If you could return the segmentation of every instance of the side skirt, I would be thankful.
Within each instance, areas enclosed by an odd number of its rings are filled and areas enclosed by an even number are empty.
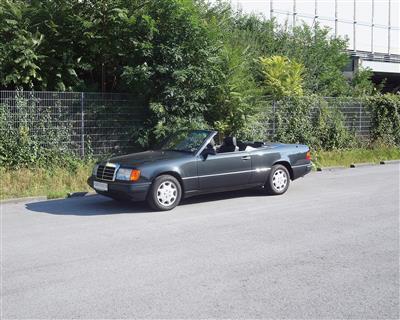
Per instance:
[[[185,198],[189,198],[193,196],[205,194],[216,193],[220,193],[230,191],[249,189],[263,186],[263,184],[257,183],[256,184],[252,183],[254,184],[249,184],[238,186],[219,188],[207,190],[192,190],[185,192],[184,197]]]

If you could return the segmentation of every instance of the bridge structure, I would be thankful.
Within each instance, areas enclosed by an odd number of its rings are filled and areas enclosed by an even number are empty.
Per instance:
[[[348,77],[352,77],[356,71],[362,68],[369,68],[373,73],[373,80],[378,83],[385,79],[385,91],[400,91],[400,31],[399,24],[400,0],[236,0],[237,8],[245,12],[261,14],[268,18],[274,18],[280,23],[292,27],[304,23],[314,27],[320,25],[329,27],[333,36],[338,37],[344,37],[348,39],[348,50],[351,61],[344,72]]]

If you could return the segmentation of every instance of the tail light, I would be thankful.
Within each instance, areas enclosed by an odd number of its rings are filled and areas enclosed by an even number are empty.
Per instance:
[[[306,154],[306,160],[312,161],[311,160],[311,153],[309,150]]]

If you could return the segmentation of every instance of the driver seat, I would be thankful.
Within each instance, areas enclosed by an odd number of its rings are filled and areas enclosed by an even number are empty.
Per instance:
[[[236,151],[238,149],[236,139],[235,137],[225,137],[222,144],[219,149],[218,151],[219,153],[232,152]]]

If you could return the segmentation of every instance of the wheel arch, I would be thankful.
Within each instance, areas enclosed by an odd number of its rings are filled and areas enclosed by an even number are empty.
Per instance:
[[[157,173],[152,180],[152,184],[156,178],[163,175],[169,175],[175,177],[178,181],[181,187],[182,193],[182,197],[184,194],[184,186],[182,178],[178,172],[172,171],[164,171]]]
[[[276,162],[272,165],[282,165],[288,170],[290,177],[291,180],[294,180],[294,173],[292,168],[289,162],[290,161],[284,160],[280,160]]]

